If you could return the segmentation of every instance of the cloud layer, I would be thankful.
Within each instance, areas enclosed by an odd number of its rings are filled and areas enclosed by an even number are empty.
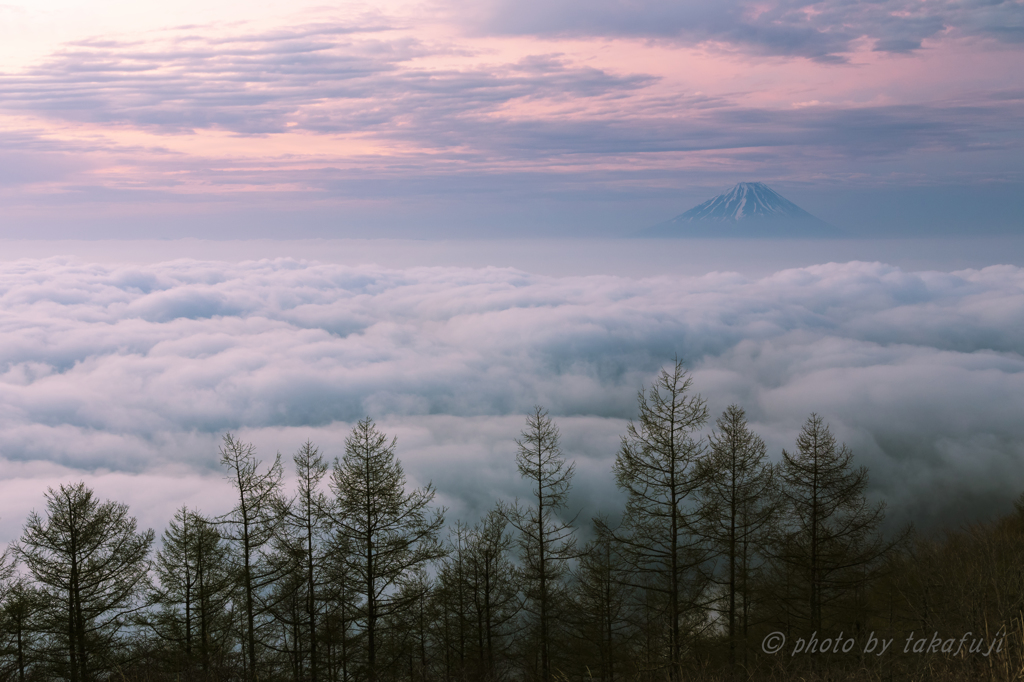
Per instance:
[[[219,437],[228,430],[255,442],[265,456],[292,452],[308,437],[338,456],[351,422],[370,414],[399,439],[399,451],[414,481],[433,480],[455,515],[473,517],[499,497],[518,494],[511,453],[525,413],[536,403],[549,409],[563,429],[566,452],[580,461],[578,504],[596,512],[596,500],[615,499],[609,468],[626,421],[634,415],[636,392],[675,354],[685,359],[714,414],[738,401],[778,458],[812,410],[822,413],[872,473],[873,494],[888,498],[895,518],[928,525],[990,515],[1024,490],[1024,425],[1018,409],[1024,388],[1024,270],[1007,265],[959,272],[908,272],[878,263],[831,264],[778,272],[762,279],[720,272],[693,278],[545,277],[509,269],[351,267],[282,260],[239,263],[177,261],[148,266],[101,265],[61,259],[8,262],[0,270],[0,325],[4,340],[0,369],[0,451],[3,461],[1,529],[10,538],[46,485],[86,475],[106,494],[154,500],[144,513],[156,526],[175,504],[189,502],[216,512],[224,499],[215,456]]]

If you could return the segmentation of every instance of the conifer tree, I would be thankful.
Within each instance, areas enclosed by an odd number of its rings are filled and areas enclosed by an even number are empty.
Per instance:
[[[564,586],[569,560],[576,556],[576,538],[572,521],[561,520],[557,514],[565,507],[575,468],[575,463],[567,465],[559,447],[559,431],[546,412],[538,405],[528,417],[526,426],[517,442],[516,464],[521,475],[532,489],[533,504],[521,504],[519,500],[502,507],[502,512],[512,526],[517,530],[526,596],[525,608],[536,618],[540,664],[539,678],[544,682],[550,682],[552,675],[551,651],[558,604],[565,599]]]
[[[6,548],[0,555],[0,601],[6,598],[8,591],[14,588],[19,581],[13,580],[15,567],[14,562],[11,557],[10,548]]]
[[[706,556],[704,544],[699,534],[695,499],[700,483],[695,466],[706,450],[703,441],[693,437],[707,422],[706,402],[700,395],[690,395],[692,381],[678,359],[671,370],[663,369],[652,386],[638,394],[639,414],[636,422],[630,422],[613,467],[617,484],[627,495],[626,509],[617,538],[622,544],[624,557],[632,569],[631,584],[647,593],[659,594],[664,607],[662,618],[667,630],[667,655],[663,659],[670,681],[680,679],[685,635],[703,626],[705,620],[702,616],[704,584],[702,569]]]
[[[242,593],[242,608],[245,621],[244,633],[245,639],[246,677],[255,680],[259,675],[257,664],[257,600],[260,592],[272,582],[274,575],[262,559],[261,551],[273,537],[280,519],[279,511],[281,507],[280,494],[282,470],[280,453],[267,470],[260,472],[261,463],[256,457],[254,445],[238,441],[230,434],[225,434],[220,451],[220,461],[238,497],[235,507],[221,519],[222,535],[234,543],[236,567]]]
[[[471,528],[459,521],[450,530],[446,547],[447,556],[439,562],[434,598],[443,625],[439,630],[438,641],[443,655],[446,677],[493,680],[500,677],[499,668],[504,669],[514,619],[520,609],[519,574],[511,559],[512,535],[506,531],[508,523],[499,510],[490,510],[481,523]]]
[[[289,669],[291,679],[301,680],[306,678],[309,670],[309,639],[306,630],[306,582],[303,570],[303,554],[294,546],[283,545],[276,548],[268,557],[268,561],[275,567],[277,574],[269,593],[264,600],[268,617],[266,644],[268,649],[278,653],[276,670]]]
[[[789,593],[791,615],[810,632],[819,631],[840,615],[832,607],[838,607],[842,600],[853,595],[855,588],[871,578],[884,557],[905,535],[892,542],[885,542],[879,531],[884,515],[884,503],[870,504],[864,495],[869,476],[866,467],[853,468],[853,453],[844,445],[839,445],[819,415],[811,414],[796,441],[797,448],[794,454],[784,450],[780,473],[782,485],[781,492],[787,516],[787,528],[775,553],[790,577],[789,583],[796,592]]]
[[[100,502],[83,482],[49,489],[46,494],[46,516],[31,511],[15,551],[43,590],[57,620],[58,646],[63,655],[58,663],[61,675],[74,682],[90,682],[116,663],[115,657],[120,649],[118,638],[130,615],[140,609],[149,566],[148,555],[154,539],[153,531],[138,532],[136,519],[129,514],[127,505],[110,501]]]
[[[150,600],[161,609],[147,620],[160,639],[182,656],[184,665],[174,666],[179,674],[197,666],[206,676],[226,650],[229,631],[226,608],[232,594],[232,578],[228,563],[228,551],[213,523],[197,512],[183,507],[178,509],[163,535],[162,549],[156,555],[154,570],[157,581]]]
[[[770,530],[778,513],[779,505],[774,469],[768,460],[764,441],[748,428],[745,413],[738,405],[730,405],[716,422],[717,431],[710,436],[710,453],[698,464],[698,478],[702,481],[699,495],[705,535],[710,540],[714,554],[721,560],[712,579],[724,589],[724,603],[720,610],[726,623],[729,650],[728,661],[731,670],[735,668],[737,640],[743,641],[743,652],[746,656],[753,575],[757,558],[765,555]]]
[[[506,531],[507,521],[498,509],[486,513],[482,523],[470,532],[469,572],[473,587],[473,609],[477,626],[476,637],[481,671],[480,678],[494,680],[500,677],[499,660],[504,658],[509,643],[511,626],[520,609],[519,590],[522,577],[510,558],[512,535]]]
[[[384,656],[377,655],[387,663],[381,669],[386,669],[392,679],[421,682],[432,678],[433,658],[434,650],[429,645],[432,627],[437,619],[433,609],[434,585],[422,566],[411,572],[402,582],[395,597],[404,607],[399,610],[391,610],[386,618],[389,622],[382,632],[387,643],[380,647]],[[459,674],[453,679],[479,679]]]
[[[435,494],[432,484],[406,493],[406,478],[402,467],[395,455],[396,439],[389,440],[368,417],[356,424],[345,443],[345,455],[335,466],[331,486],[337,498],[336,521],[340,533],[349,544],[348,566],[361,599],[361,618],[365,635],[366,669],[363,679],[376,682],[379,672],[378,666],[379,630],[381,619],[410,606],[408,595],[398,590],[404,581],[415,575],[415,570],[444,555],[436,538],[443,524],[443,509],[431,511],[430,507]]]
[[[320,675],[318,629],[323,600],[324,575],[331,532],[331,502],[319,487],[329,468],[318,448],[307,440],[293,457],[298,485],[296,497],[283,507],[280,540],[284,554],[294,559],[294,568],[301,576],[301,591],[303,618],[302,637],[309,654],[310,682],[318,682]]]
[[[356,562],[352,556],[352,543],[342,532],[335,530],[326,555],[325,570],[326,577],[323,594],[324,611],[321,618],[320,632],[322,660],[332,682],[349,682],[353,677],[357,666],[359,633],[355,631],[361,607],[353,566]]]
[[[594,519],[594,539],[585,546],[574,573],[574,622],[578,643],[577,650],[585,654],[591,661],[583,667],[589,671],[590,678],[608,682],[627,677],[628,668],[624,663],[635,617],[630,586],[622,579],[627,570],[620,553],[621,548],[603,518]]]
[[[445,548],[446,556],[439,562],[438,579],[438,595],[448,623],[444,644],[449,664],[448,668],[457,679],[467,679],[471,672],[471,655],[468,650],[475,639],[473,629],[474,621],[471,607],[475,589],[470,572],[469,529],[460,520],[450,529]]]
[[[0,653],[6,661],[0,668],[0,675],[7,679],[23,682],[31,675],[36,662],[36,651],[42,625],[39,621],[45,607],[45,596],[24,577],[20,577],[5,583],[0,604],[0,632],[3,636],[0,646]]]

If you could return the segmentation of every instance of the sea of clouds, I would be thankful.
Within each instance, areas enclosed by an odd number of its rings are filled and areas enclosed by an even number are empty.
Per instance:
[[[534,404],[548,409],[561,430],[563,451],[578,464],[572,506],[584,519],[620,504],[609,469],[629,419],[635,416],[637,392],[677,355],[685,361],[714,418],[730,403],[740,403],[776,461],[811,412],[819,412],[871,473],[870,495],[887,501],[892,524],[913,521],[924,530],[1003,514],[1024,490],[1024,269],[1007,265],[951,272],[912,272],[877,262],[834,263],[782,270],[766,276],[714,273],[701,276],[547,276],[510,268],[354,266],[283,259],[238,262],[186,260],[133,266],[54,257],[0,263],[0,542],[16,538],[30,508],[42,509],[46,487],[84,478],[102,495],[128,502],[143,525],[161,530],[175,507],[187,504],[212,514],[231,508],[231,492],[218,466],[218,445],[227,431],[255,444],[263,460],[290,455],[309,438],[331,458],[341,455],[353,421],[369,415],[398,440],[398,453],[413,485],[433,482],[450,518],[473,521],[499,498],[529,494],[514,470],[515,439]]]

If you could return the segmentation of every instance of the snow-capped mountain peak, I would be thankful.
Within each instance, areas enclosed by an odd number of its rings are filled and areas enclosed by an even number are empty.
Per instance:
[[[814,217],[761,182],[741,182],[726,193],[709,200],[676,217],[672,222],[677,223],[701,221],[730,222],[754,218],[787,219],[805,220]]]
[[[734,186],[730,191],[708,200],[668,221],[641,231],[637,236],[660,237],[750,237],[761,238],[784,237],[834,237],[842,234],[839,230],[810,214],[761,182],[741,182]]]

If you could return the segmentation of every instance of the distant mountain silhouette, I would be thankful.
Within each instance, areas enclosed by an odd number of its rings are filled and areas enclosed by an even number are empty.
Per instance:
[[[647,237],[760,237],[764,238],[783,237],[830,237],[841,236],[841,232],[827,223],[815,217],[759,181],[738,184],[728,192],[707,201],[668,221],[643,230],[637,235]]]

